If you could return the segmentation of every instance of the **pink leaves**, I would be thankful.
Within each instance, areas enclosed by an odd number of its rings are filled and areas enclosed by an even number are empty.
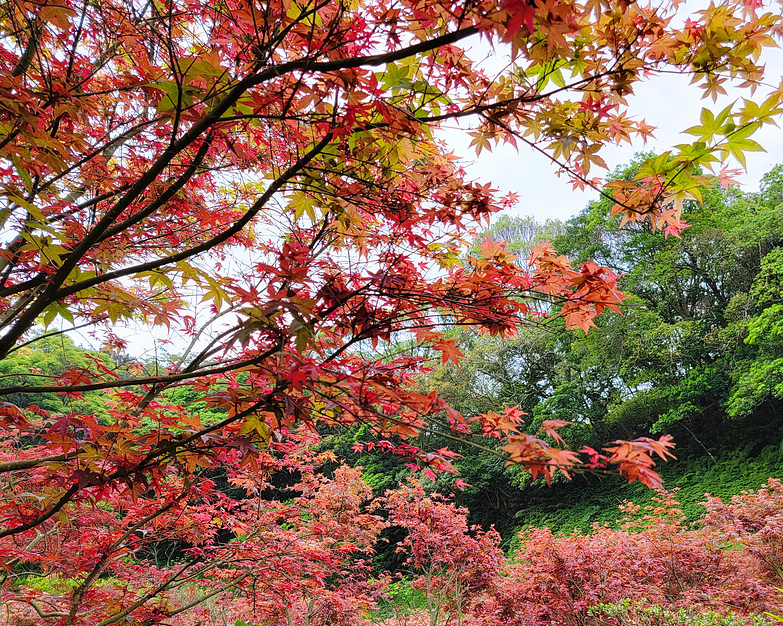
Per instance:
[[[530,529],[519,535],[520,547],[514,559],[508,561],[483,601],[477,606],[475,618],[480,626],[490,626],[501,622],[510,626],[578,626],[588,620],[611,624],[615,618],[629,624],[647,623],[651,615],[666,615],[667,623],[680,624],[681,608],[690,616],[702,615],[719,606],[731,610],[738,620],[780,605],[775,587],[780,582],[773,568],[764,561],[779,567],[781,561],[774,551],[781,546],[780,533],[765,546],[751,532],[737,533],[737,522],[746,517],[771,526],[777,525],[783,511],[780,485],[771,481],[765,489],[733,498],[730,505],[711,498],[707,503],[708,514],[693,525],[686,524],[674,493],[660,492],[648,506],[624,505],[620,528],[596,524],[589,533],[554,534],[548,529]],[[615,611],[604,615],[598,605],[609,605]]]
[[[406,529],[407,535],[397,550],[408,554],[408,562],[417,576],[415,583],[424,590],[429,602],[433,604],[439,612],[464,611],[474,600],[477,594],[489,586],[501,563],[502,553],[499,548],[500,536],[493,530],[484,532],[467,524],[466,510],[458,507],[437,493],[426,493],[419,482],[412,481],[386,493],[386,506],[391,524]]]

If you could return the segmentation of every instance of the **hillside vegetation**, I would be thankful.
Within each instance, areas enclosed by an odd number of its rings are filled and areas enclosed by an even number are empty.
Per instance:
[[[764,176],[758,194],[717,186],[703,191],[703,204],[687,202],[682,217],[689,225],[679,237],[664,237],[646,224],[620,224],[621,216],[610,216],[611,199],[596,201],[570,221],[538,223],[532,218],[501,218],[484,236],[506,241],[507,248],[519,255],[517,262],[524,265],[528,248],[549,239],[560,252],[580,263],[592,259],[623,274],[621,289],[628,295],[620,315],[608,313],[596,319],[597,326],[589,334],[566,328],[563,319],[553,316],[504,340],[463,330],[451,333],[466,356],[458,368],[450,363],[438,367],[419,383],[425,391],[435,389],[467,417],[516,405],[526,413],[525,431],[535,432],[544,420],[566,420],[573,423],[560,431],[573,450],[587,445],[597,449],[607,441],[668,433],[676,440],[678,460],[659,466],[666,488],[679,490],[678,496],[688,520],[702,516],[705,492],[725,498],[762,485],[768,477],[780,477],[783,421],[780,415],[783,381],[783,166],[777,166]],[[554,530],[589,529],[594,522],[614,522],[623,500],[650,501],[651,491],[609,475],[576,476],[571,482],[560,476],[549,486],[488,453],[430,435],[425,446],[449,445],[464,456],[456,461],[460,476],[440,475],[433,487],[450,492],[458,479],[471,486],[456,490],[456,502],[470,510],[472,520],[486,527],[494,525],[508,542],[519,528],[546,526]],[[352,457],[376,491],[394,486],[411,471],[402,462],[376,452],[365,452]],[[350,456],[353,433],[328,435],[323,444]],[[634,163],[613,174],[619,180],[631,178],[635,167]]]

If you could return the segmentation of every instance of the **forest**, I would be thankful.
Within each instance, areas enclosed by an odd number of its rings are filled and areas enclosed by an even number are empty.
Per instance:
[[[783,7],[756,0],[718,0],[707,7],[606,0],[7,0],[0,10],[0,626],[763,626],[783,620],[783,425],[779,416],[783,394],[783,165],[770,168],[757,191],[741,190],[734,177],[783,113],[783,84],[763,55],[783,39]],[[502,145],[539,156],[574,190],[591,190],[596,200],[566,222],[518,217],[526,199],[470,177],[465,155],[453,154],[444,132],[466,133],[476,158]],[[612,172],[603,155],[615,146],[641,147],[655,132],[638,114],[631,94],[652,77],[685,76],[704,105],[677,146],[643,153]]]

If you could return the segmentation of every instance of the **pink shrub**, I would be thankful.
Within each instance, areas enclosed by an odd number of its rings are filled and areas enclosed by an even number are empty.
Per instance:
[[[776,598],[772,584],[752,553],[738,549],[727,549],[724,533],[710,525],[700,528],[688,527],[672,493],[661,492],[654,505],[643,508],[628,504],[624,506],[625,515],[618,531],[602,525],[594,527],[592,534],[553,535],[548,529],[535,529],[522,533],[520,551],[496,580],[492,590],[474,611],[478,624],[503,624],[511,626],[584,626],[588,621],[588,608],[628,600],[675,610],[684,607],[697,612],[711,610],[744,614],[766,610]]]

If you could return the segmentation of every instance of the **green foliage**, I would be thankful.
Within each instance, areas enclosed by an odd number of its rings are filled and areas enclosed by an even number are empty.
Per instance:
[[[783,321],[783,248],[777,248],[768,253],[761,262],[761,268],[752,285],[747,298],[742,300],[743,308],[735,302],[734,313],[736,319],[730,330],[736,335],[744,336],[744,344],[750,348],[741,352],[733,376],[735,383],[726,408],[731,416],[746,416],[764,402],[783,399]]]
[[[385,588],[385,595],[379,599],[377,609],[373,612],[376,618],[383,620],[391,619],[401,615],[405,616],[418,611],[427,610],[427,599],[424,590],[414,587],[409,579],[402,578],[388,584]]]
[[[713,611],[701,612],[695,612],[682,607],[676,611],[662,606],[624,600],[623,602],[597,605],[589,608],[587,612],[591,625],[598,626],[608,625],[615,626],[768,626],[769,620],[760,615],[741,616],[732,612],[721,614]]]
[[[60,334],[53,336],[39,336],[27,345],[18,348],[0,362],[0,386],[15,386],[21,383],[36,384],[49,384],[68,369],[95,369],[94,364],[88,357],[96,359],[106,367],[113,368],[113,362],[107,354],[79,347],[67,336]],[[105,394],[100,391],[91,391],[78,396],[69,396],[54,393],[36,394],[16,393],[5,396],[5,400],[23,408],[34,404],[53,415],[72,412],[90,414],[105,422],[109,417],[105,402]]]
[[[765,176],[757,195],[717,186],[702,190],[703,204],[686,201],[683,216],[690,226],[678,237],[665,238],[646,225],[628,223],[619,228],[619,217],[609,215],[613,202],[604,198],[564,224],[537,224],[529,218],[499,221],[487,234],[498,239],[512,239],[507,246],[516,252],[552,236],[558,250],[580,262],[591,258],[624,274],[622,289],[629,294],[621,315],[605,314],[597,319],[598,328],[588,334],[566,331],[562,319],[553,318],[506,341],[462,332],[458,343],[466,356],[459,369],[451,365],[436,368],[425,383],[425,390],[435,389],[468,417],[507,406],[518,406],[528,413],[526,428],[534,432],[545,419],[566,419],[574,424],[562,431],[571,448],[663,432],[675,435],[681,460],[661,468],[668,487],[679,486],[686,514],[693,519],[700,514],[699,503],[707,492],[728,496],[757,485],[778,472],[776,467],[783,393],[783,219],[783,167],[778,166]],[[475,522],[497,521],[507,537],[513,524],[588,529],[593,522],[614,522],[617,504],[627,498],[645,498],[644,491],[610,478],[589,477],[543,489],[523,473],[497,466],[482,454],[459,449],[466,456],[456,462],[473,487],[457,499],[471,509]],[[632,177],[638,164],[632,163],[613,174],[618,181]],[[737,441],[753,443],[748,450],[736,450]]]
[[[511,340],[464,331],[453,335],[465,357],[459,365],[438,365],[420,382],[423,392],[435,390],[467,418],[515,405],[527,413],[525,428],[533,433],[544,420],[565,419],[573,423],[562,431],[571,449],[664,432],[676,437],[678,461],[660,467],[668,488],[677,487],[686,516],[692,520],[700,516],[705,492],[724,497],[757,487],[770,476],[780,476],[778,447],[783,435],[783,232],[783,165],[767,173],[757,194],[716,186],[701,190],[702,203],[686,201],[683,216],[690,226],[680,236],[665,238],[646,224],[619,224],[620,216],[611,216],[611,199],[596,201],[566,224],[552,221],[541,224],[530,218],[502,218],[478,239],[508,240],[507,247],[524,258],[526,247],[550,238],[559,251],[581,263],[591,258],[624,274],[622,288],[628,295],[621,315],[603,314],[590,334],[565,330],[563,319],[556,316],[523,329]],[[593,523],[615,522],[618,505],[627,498],[645,505],[651,494],[642,487],[625,484],[614,476],[576,477],[571,483],[559,476],[551,487],[485,453],[429,433],[420,443],[429,449],[448,445],[463,456],[455,461],[461,479],[471,486],[455,493],[455,502],[470,509],[472,521],[487,527],[494,524],[509,542],[519,525],[588,531]],[[401,460],[373,451],[356,458],[376,492],[393,486],[409,472]],[[634,176],[639,161],[614,171],[616,180],[628,180]],[[445,474],[432,487],[450,492],[455,478]],[[344,453],[351,443],[350,437],[339,444]]]
[[[560,220],[548,219],[541,223],[531,216],[517,217],[502,215],[495,223],[482,234],[482,239],[488,237],[494,241],[505,241],[508,250],[523,257],[527,255],[530,247],[541,242],[553,240],[564,233],[564,225]],[[472,254],[476,252],[478,248],[478,241],[471,250]]]
[[[35,575],[31,575],[26,577],[18,579],[16,584],[21,585],[22,583],[26,586],[42,592],[45,594],[58,595],[69,592],[74,589],[78,588],[82,581],[75,578],[65,578],[55,575],[41,576]],[[118,584],[119,580],[111,576],[101,576],[96,579],[96,587]]]
[[[79,581],[72,579],[66,579],[56,576],[36,576],[35,575],[25,577],[24,584],[47,594],[60,595],[78,587]]]
[[[207,402],[202,399],[205,395],[203,391],[195,391],[191,386],[181,386],[165,390],[162,395],[170,402],[184,407],[191,413],[200,415],[201,424],[210,424],[225,418],[226,412],[225,408],[208,407]]]
[[[614,524],[620,517],[619,507],[626,499],[642,506],[650,504],[655,492],[638,485],[630,485],[615,477],[600,478],[587,476],[575,478],[572,482],[554,485],[550,488],[531,489],[526,492],[527,499],[516,514],[517,523],[523,528],[549,527],[553,532],[570,532],[575,529],[581,532],[589,532],[593,524]],[[754,455],[752,449],[726,450],[721,454],[710,456],[706,454],[678,460],[660,467],[666,489],[677,489],[677,498],[687,521],[695,521],[705,514],[702,504],[707,493],[725,500],[745,490],[756,489],[770,477],[783,478],[783,453],[778,445],[767,445]],[[733,431],[740,436],[749,432]]]

